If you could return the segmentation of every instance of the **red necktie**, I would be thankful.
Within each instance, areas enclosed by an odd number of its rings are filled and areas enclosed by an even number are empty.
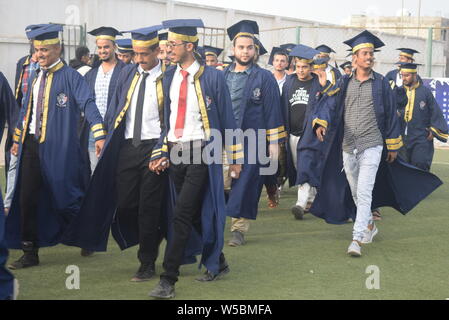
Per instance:
[[[181,83],[179,97],[178,102],[178,106],[176,122],[175,129],[174,133],[176,138],[178,138],[182,137],[184,128],[186,111],[187,99],[187,89],[188,81],[187,81],[189,73],[186,70],[182,70],[180,71],[183,77],[183,79]]]

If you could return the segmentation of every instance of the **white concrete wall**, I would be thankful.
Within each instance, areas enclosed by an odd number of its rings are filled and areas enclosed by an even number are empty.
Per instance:
[[[17,59],[27,54],[28,46],[24,31],[25,27],[30,24],[47,22],[74,24],[87,24],[87,31],[100,26],[113,26],[120,30],[127,30],[157,24],[163,20],[177,18],[201,18],[207,27],[226,28],[238,21],[244,19],[256,20],[259,24],[261,32],[260,39],[269,52],[273,46],[289,42],[296,42],[296,29],[291,29],[272,31],[263,31],[277,28],[286,27],[319,25],[316,22],[240,11],[231,9],[201,6],[179,2],[159,0],[42,0],[38,1],[22,0],[0,0],[0,69],[12,85],[14,80],[15,66]],[[304,28],[301,32],[301,43],[308,45],[315,46],[324,42],[334,48],[338,53],[333,58],[339,62],[343,61],[346,54],[346,46],[341,42],[355,35],[356,30],[329,29],[308,29]],[[387,45],[377,57],[377,71],[384,73],[392,68],[398,54],[394,49],[401,46],[414,47],[423,53],[417,57],[419,63],[425,63],[425,39],[407,38],[383,34],[381,37]],[[443,44],[435,41],[433,45],[433,65],[432,76],[444,76],[445,62],[443,58]],[[95,46],[93,37],[87,35],[88,45],[92,52]],[[230,54],[230,42],[224,34],[226,38],[226,49],[223,56]],[[262,65],[267,61],[268,57],[262,57],[261,61]]]

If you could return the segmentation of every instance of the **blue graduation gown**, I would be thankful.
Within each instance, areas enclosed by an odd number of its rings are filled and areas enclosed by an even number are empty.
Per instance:
[[[296,170],[290,148],[288,144],[286,148],[287,154],[287,176],[289,180],[289,186],[291,187],[298,184],[302,184],[307,182],[313,186],[318,186],[320,171],[316,171],[316,163],[320,158],[324,144],[317,139],[312,127],[313,116],[315,113],[316,104],[319,99],[324,88],[320,85],[318,77],[313,74],[312,86],[309,96],[309,103],[306,110],[304,125],[304,131],[297,147],[297,152],[299,156],[296,161],[300,172]],[[290,121],[289,94],[297,74],[290,74],[287,78],[284,84],[281,99],[284,122],[287,133],[290,134]]]
[[[125,221],[120,221],[115,217],[117,196],[116,192],[116,176],[118,161],[118,155],[125,139],[126,119],[126,113],[129,107],[132,95],[139,79],[138,64],[125,65],[116,81],[117,85],[108,108],[105,118],[108,133],[103,151],[88,187],[86,196],[81,206],[80,212],[70,225],[65,235],[63,243],[94,251],[106,251],[110,231],[121,249],[123,250],[139,243],[137,224],[128,225]],[[163,124],[163,98],[162,90],[158,90],[159,113]],[[162,89],[162,82],[163,74],[157,80],[157,87]]]
[[[13,295],[13,283],[14,277],[5,266],[8,258],[8,252],[4,237],[5,223],[3,200],[2,194],[0,190],[0,300],[11,299]],[[11,102],[15,104],[14,97],[8,83],[2,73],[0,71],[0,141],[2,137],[5,123],[9,116]]]
[[[280,96],[279,87],[274,77],[271,73],[255,64],[247,80],[244,90],[244,98],[242,103],[241,116],[237,125],[244,132],[249,129],[255,131],[256,141],[259,141],[260,129],[266,130],[266,139],[268,143],[279,143],[285,140],[286,134],[280,104]],[[260,175],[260,168],[263,166],[257,156],[255,164],[248,164],[250,151],[249,148],[253,148],[257,155],[259,146],[249,145],[249,143],[244,143],[244,149],[245,161],[239,179],[233,181],[227,204],[227,215],[236,218],[256,219],[259,200],[263,185],[265,181],[265,176]],[[228,76],[231,66],[225,70],[225,77]]]
[[[48,72],[46,86],[46,98],[44,102],[41,135],[39,143],[39,153],[43,183],[39,198],[37,213],[38,235],[38,241],[37,246],[44,247],[58,244],[68,223],[77,213],[84,195],[89,175],[88,164],[83,160],[78,131],[81,112],[84,112],[85,116],[91,125],[96,140],[105,139],[105,133],[101,117],[95,104],[91,91],[83,78],[79,73],[60,62]],[[16,185],[10,212],[6,220],[6,243],[11,248],[21,249],[21,232],[19,198],[20,190],[20,173],[22,144],[28,131],[31,117],[33,90],[29,90],[24,101],[24,106],[21,110],[13,139],[19,144],[19,149]],[[32,80],[33,85],[37,78],[37,74]]]
[[[0,71],[0,102],[3,114],[5,115],[5,120],[8,126],[4,152],[5,152],[5,173],[7,174],[9,168],[10,154],[10,150],[12,146],[15,126],[16,125],[19,113],[19,106],[16,101],[15,97],[4,75]]]
[[[389,82],[380,74],[374,72],[373,89],[374,108],[378,126],[386,145],[376,178],[373,194],[372,207],[391,206],[403,214],[408,212],[443,183],[434,175],[406,164],[399,160],[389,165],[385,160],[387,151],[397,151],[403,146],[399,120],[397,114],[395,96],[392,91]],[[336,87],[320,100],[313,124],[315,129],[318,125],[328,128],[325,139],[330,144],[325,153],[321,184],[311,210],[313,214],[324,219],[329,223],[338,224],[344,223],[350,218],[355,219],[356,210],[345,174],[343,170],[342,147],[344,124],[345,97],[350,77],[346,75],[338,82]]]
[[[407,159],[403,159],[409,163],[424,170],[429,170],[432,162],[434,151],[433,140],[428,142],[427,137],[430,130],[435,138],[443,142],[447,142],[448,136],[448,126],[443,114],[432,93],[429,89],[418,82],[416,85],[410,88],[405,86],[403,88],[408,96],[408,104],[403,108],[398,110],[400,115],[405,148],[407,155]]]
[[[200,265],[204,265],[208,270],[216,274],[219,270],[219,257],[222,251],[224,243],[224,231],[226,214],[225,205],[222,164],[218,163],[208,164],[208,182],[205,190],[201,212],[202,232],[200,238],[195,238],[195,232],[193,232],[185,254],[187,256],[192,253],[201,254],[201,260]],[[211,129],[219,130],[224,140],[226,129],[236,130],[236,125],[232,109],[232,103],[223,72],[211,67],[202,65],[194,77],[194,81],[202,120],[206,136],[206,148],[212,141],[208,139]],[[164,157],[170,158],[167,143],[167,135],[170,129],[170,117],[171,111],[170,88],[176,70],[175,66],[168,69],[165,73],[163,81],[164,103],[164,131],[158,144],[153,151],[152,160]],[[226,141],[222,141],[229,157],[233,160],[238,160],[243,157],[242,144]],[[169,216],[168,233],[167,237],[168,245],[172,236],[172,216]],[[177,197],[171,182],[170,192],[172,199]]]
[[[121,72],[123,68],[127,66],[125,63],[120,60],[117,60],[117,64],[114,68],[109,84],[108,91],[107,107],[109,108],[112,99],[116,88],[118,79]],[[86,119],[82,122],[80,131],[81,141],[81,146],[84,151],[85,161],[90,162],[88,150],[89,140],[89,125],[86,121]],[[99,65],[93,68],[86,73],[84,77],[90,88],[95,100],[95,84],[98,73],[99,68],[101,68],[101,63]]]

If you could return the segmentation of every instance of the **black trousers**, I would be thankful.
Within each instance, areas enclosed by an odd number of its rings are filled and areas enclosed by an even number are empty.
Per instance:
[[[161,275],[161,279],[164,278],[173,284],[178,280],[180,266],[183,260],[185,248],[193,227],[201,234],[201,210],[205,186],[208,179],[208,167],[205,163],[197,164],[174,164],[171,162],[169,172],[170,177],[174,183],[176,189],[177,197],[174,211],[173,226],[173,236],[166,251],[163,264],[164,271]],[[193,163],[193,154],[201,151],[201,149],[185,151],[190,153],[190,163]],[[182,150],[178,153],[182,157]]]
[[[33,135],[27,134],[22,149],[21,163],[20,170],[20,200],[19,200],[21,211],[21,235],[22,241],[33,242],[34,245],[37,245],[38,235],[38,227],[37,210],[39,198],[39,194],[41,190],[43,182],[39,154],[39,144]]]
[[[122,146],[119,155],[116,177],[117,193],[118,197],[116,218],[120,224],[125,226],[130,229],[134,229],[138,232],[139,242],[138,259],[143,264],[154,264],[157,258],[159,246],[162,238],[161,225],[162,212],[161,208],[163,195],[167,182],[167,177],[166,173],[158,175],[150,171],[148,166],[151,152],[158,140],[143,140],[138,147],[133,147],[131,139],[126,139]]]

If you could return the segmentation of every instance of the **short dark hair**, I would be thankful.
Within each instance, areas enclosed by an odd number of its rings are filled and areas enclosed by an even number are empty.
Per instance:
[[[75,52],[75,56],[78,61],[81,61],[82,57],[89,55],[90,51],[89,50],[86,46],[81,46],[77,48]]]
[[[273,58],[278,55],[282,55],[282,56],[286,57],[288,63],[289,61],[289,55],[287,53],[283,52],[276,52],[273,56]]]

